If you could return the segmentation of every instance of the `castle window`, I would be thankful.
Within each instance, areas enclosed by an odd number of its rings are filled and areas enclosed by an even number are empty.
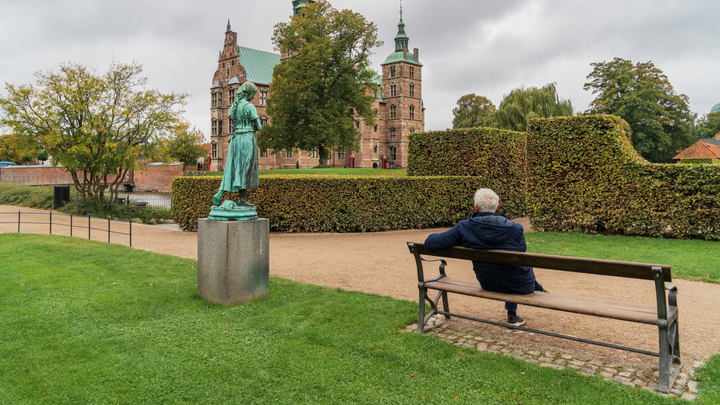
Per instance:
[[[392,145],[389,149],[389,160],[393,161],[398,159],[397,158],[396,147],[392,147]]]
[[[392,127],[391,129],[390,127],[390,141],[393,142],[397,141],[396,136],[396,128]]]
[[[268,152],[266,151],[261,151],[260,153],[260,157],[265,158],[269,157],[268,156]]]
[[[222,135],[224,133],[223,130],[223,122],[224,121],[220,120],[218,122],[218,135]]]
[[[411,97],[415,97],[415,86],[414,84],[410,84],[409,89],[409,96]]]
[[[410,119],[414,119],[415,117],[415,106],[411,105],[409,108],[409,117]]]
[[[378,146],[376,145],[374,145],[373,150],[374,152],[373,153],[377,154],[378,152]]]
[[[266,117],[262,117],[261,119],[260,117],[261,125],[264,126],[268,125],[268,118]]]
[[[360,121],[355,121],[356,127],[358,130],[360,127]]]
[[[211,145],[211,157],[212,159],[216,159],[217,157],[217,144],[216,142],[212,142]]]
[[[393,119],[397,118],[396,106],[395,105],[391,105],[390,108],[390,118]]]
[[[287,158],[291,158],[293,157],[293,153],[290,151],[286,151],[286,156]]]
[[[229,88],[229,105],[232,105],[234,102],[236,94],[236,90],[231,88],[230,90]]]
[[[314,150],[312,152],[311,150],[310,157],[313,158],[318,158],[318,151]]]
[[[396,77],[396,66],[391,66],[390,69],[390,77]]]
[[[338,159],[345,159],[345,152],[343,151],[338,151],[337,156]]]
[[[378,126],[377,123],[374,127],[374,132],[378,132]]]
[[[403,68],[404,67],[400,66],[400,76],[404,75],[403,74]]]
[[[217,136],[218,134],[218,124],[217,120],[213,119],[211,125],[211,133],[213,136]]]
[[[263,89],[259,91],[260,97],[260,103],[259,105],[263,106],[267,105],[266,102],[268,95],[268,91]]]
[[[411,66],[409,68],[409,76],[410,78],[414,78],[414,68],[415,67]]]
[[[414,133],[415,132],[415,128],[410,128],[409,133]]]
[[[390,86],[390,95],[391,97],[395,97],[397,95],[397,91],[395,83]]]
[[[221,108],[222,106],[222,93],[212,93],[211,100],[212,98],[212,102],[211,104],[212,108]]]
[[[353,108],[350,108],[350,115],[354,116],[355,113]]]

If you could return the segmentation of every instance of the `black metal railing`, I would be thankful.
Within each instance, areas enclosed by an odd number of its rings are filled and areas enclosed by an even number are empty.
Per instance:
[[[111,234],[126,235],[129,237],[129,246],[132,247],[132,220],[128,220],[128,233],[111,230],[111,226],[112,222],[121,222],[119,221],[112,221],[108,217],[107,222],[107,229],[92,227],[92,221],[104,221],[103,219],[97,218],[93,218],[90,216],[67,214],[62,214],[50,212],[26,212],[19,211],[15,212],[0,212],[0,219],[5,215],[17,215],[17,221],[6,221],[0,222],[0,224],[13,224],[17,223],[17,232],[21,234],[21,224],[49,225],[49,234],[53,235],[53,225],[63,227],[69,227],[71,237],[73,237],[73,229],[87,229],[87,235],[89,240],[91,240],[92,230],[101,231],[107,233],[107,242],[111,243]],[[23,213],[26,217],[34,215],[49,215],[49,221],[45,222],[23,221]],[[69,217],[69,224],[60,222],[53,223],[53,217]],[[74,220],[84,222],[87,218],[87,226],[79,224],[75,224]],[[81,236],[76,233],[77,237]]]

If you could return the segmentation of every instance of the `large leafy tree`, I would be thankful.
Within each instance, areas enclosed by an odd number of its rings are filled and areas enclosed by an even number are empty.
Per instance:
[[[705,115],[698,120],[696,130],[698,139],[703,138],[712,138],[716,136],[720,137],[720,112],[716,112]]]
[[[668,159],[697,140],[692,127],[696,116],[688,108],[688,97],[683,94],[677,94],[665,74],[651,62],[633,64],[632,61],[616,57],[610,62],[591,63],[594,69],[587,77],[588,82],[584,86],[584,90],[590,90],[598,96],[591,102],[587,113],[611,114],[621,117],[629,124],[632,131],[632,141],[635,148],[642,156],[651,161]]]
[[[358,133],[356,129],[356,119],[361,119],[368,125],[375,125],[376,113],[372,106],[378,90],[375,80],[377,75],[369,66],[369,57],[373,49],[382,45],[377,36],[377,29],[374,23],[368,21],[360,14],[347,10],[337,11],[326,0],[322,0],[313,4],[309,4],[288,23],[276,24],[273,36],[273,44],[282,54],[291,56],[275,67],[268,101],[268,114],[272,116],[272,122],[259,133],[259,144],[261,149],[319,151],[320,165],[326,165],[333,148],[358,150]]]
[[[53,165],[61,165],[71,173],[75,187],[83,199],[102,199],[107,188],[111,199],[116,198],[119,185],[124,181],[129,170],[135,168],[139,157],[150,159],[156,157],[158,140],[174,127],[180,113],[176,108],[184,102],[185,94],[163,94],[156,90],[145,90],[146,79],[139,76],[142,71],[142,65],[114,63],[104,75],[78,64],[71,63],[60,66],[57,72],[36,72],[37,83],[17,86],[6,83],[7,96],[0,98],[1,124],[10,128],[14,134],[36,142],[51,156]]]
[[[541,88],[531,87],[526,88],[522,87],[512,90],[503,100],[500,104],[497,111],[492,117],[492,126],[503,129],[525,132],[528,120],[535,118],[547,118],[559,116],[572,116],[574,111],[570,100],[561,100],[557,94],[555,83],[551,83]]]
[[[180,122],[174,129],[169,136],[167,142],[167,151],[170,158],[182,162],[186,165],[194,165],[198,158],[208,154],[208,149],[204,146],[205,142],[205,136],[201,131],[194,127],[191,128],[191,124],[187,122]]]
[[[12,162],[17,164],[23,161],[22,149],[19,146],[15,136],[13,135],[2,135],[0,138],[0,161],[7,161]]]
[[[484,126],[489,126],[490,118],[496,109],[495,105],[485,97],[472,93],[460,97],[457,102],[457,106],[453,111],[453,128],[470,128]]]

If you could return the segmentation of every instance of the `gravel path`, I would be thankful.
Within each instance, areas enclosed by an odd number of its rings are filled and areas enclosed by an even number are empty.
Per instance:
[[[378,294],[413,301],[418,300],[417,279],[414,260],[406,245],[407,241],[422,241],[430,234],[445,229],[426,229],[373,233],[327,234],[270,234],[271,275],[308,283]],[[685,372],[691,372],[694,366],[720,351],[720,285],[674,280],[679,292],[681,353]],[[527,327],[561,333],[649,350],[657,352],[658,338],[656,327],[521,306],[518,313],[527,320]],[[654,288],[651,281],[621,279],[536,269],[537,277],[548,290],[555,293],[650,304],[654,304]],[[566,353],[577,359],[594,360],[606,363],[632,364],[635,368],[648,370],[658,366],[656,358],[554,338],[508,333],[503,338],[508,344],[542,352]],[[197,258],[197,233],[182,232],[168,227],[133,224],[133,248],[193,259]],[[505,316],[502,303],[451,294],[450,305],[453,311],[502,322]],[[491,337],[498,332],[495,326],[452,319],[452,326],[456,331]],[[446,271],[453,277],[474,280],[471,263],[450,260]],[[14,211],[15,215],[0,214],[0,222],[17,220],[17,212],[47,212],[0,205],[0,213]],[[31,233],[48,233],[48,225],[22,224],[21,231]],[[0,233],[17,232],[17,224],[0,224]],[[53,234],[69,235],[69,228],[53,225]],[[128,236],[112,235],[112,242],[127,245]],[[107,242],[107,233],[94,231],[93,239]],[[93,227],[107,229],[107,220],[92,220]],[[112,228],[127,233],[127,223],[113,223]],[[76,231],[73,235],[87,238],[87,230]],[[35,219],[39,222],[48,221],[45,216]],[[53,220],[70,220],[55,215]],[[523,221],[524,227],[529,228],[527,221]],[[88,226],[85,217],[83,226]]]

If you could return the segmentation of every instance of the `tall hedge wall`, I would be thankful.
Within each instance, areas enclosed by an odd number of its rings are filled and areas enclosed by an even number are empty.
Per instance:
[[[411,134],[409,140],[408,176],[475,176],[483,180],[484,186],[494,189],[501,197],[501,207],[506,215],[513,217],[525,217],[526,177],[526,133],[487,128],[472,128]]]
[[[310,232],[359,232],[451,226],[463,219],[472,211],[474,193],[477,188],[486,186],[479,177],[381,177],[328,176],[293,175],[289,176],[261,176],[260,187],[249,191],[247,199],[257,206],[259,216],[270,219],[271,231]],[[221,177],[178,177],[173,181],[172,188],[173,201],[172,208],[173,219],[185,230],[196,231],[198,218],[208,217],[213,197],[219,186]],[[237,195],[226,192],[224,198],[236,199]]]
[[[618,117],[595,115],[531,120],[528,127],[528,189],[527,210],[534,227],[543,230],[561,231],[580,230],[590,232],[683,238],[702,238],[720,241],[720,167],[713,165],[692,165],[650,164],[640,157],[632,146],[628,124]]]

